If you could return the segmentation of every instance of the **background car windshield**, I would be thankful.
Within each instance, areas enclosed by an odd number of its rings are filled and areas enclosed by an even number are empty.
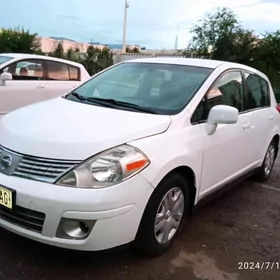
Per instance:
[[[12,59],[12,57],[5,56],[1,56],[0,54],[0,64],[4,63]]]
[[[159,114],[175,114],[182,110],[191,99],[213,70],[208,68],[180,65],[176,65],[157,63],[145,63],[125,62],[114,67],[106,71],[92,79],[75,90],[75,92],[84,97],[94,97],[106,99],[114,99],[118,101],[126,102],[134,104],[143,108],[148,108]]]

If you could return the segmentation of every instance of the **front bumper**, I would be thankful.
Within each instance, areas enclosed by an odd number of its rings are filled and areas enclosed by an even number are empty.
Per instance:
[[[35,232],[25,228],[13,222],[2,219],[0,214],[0,226],[19,235],[47,244],[65,248],[78,250],[97,251],[111,248],[125,244],[134,240],[145,208],[150,197],[153,191],[153,187],[139,174],[122,183],[112,187],[101,189],[84,189],[64,187],[0,174],[0,185],[7,187],[16,191],[16,203],[17,207],[39,212],[45,215],[42,228],[41,233]],[[60,238],[56,237],[57,230],[62,218],[96,221],[87,239],[77,240]]]

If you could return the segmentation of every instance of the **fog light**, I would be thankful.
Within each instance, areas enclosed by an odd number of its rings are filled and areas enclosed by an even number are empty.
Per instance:
[[[79,240],[87,238],[91,231],[96,221],[88,220],[77,220],[65,218],[62,218],[59,225],[56,235],[56,237],[60,238],[71,239]]]

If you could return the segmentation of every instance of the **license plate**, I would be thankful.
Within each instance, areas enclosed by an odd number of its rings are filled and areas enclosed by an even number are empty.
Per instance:
[[[14,193],[13,191],[6,188],[2,186],[0,186],[0,206],[3,206],[7,208],[12,209],[14,204],[14,197],[15,199]]]

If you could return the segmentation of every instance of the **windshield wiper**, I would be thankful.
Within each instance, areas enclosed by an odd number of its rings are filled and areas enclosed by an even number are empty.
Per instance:
[[[85,101],[88,101],[96,103],[102,105],[109,106],[107,105],[112,105],[113,108],[117,108],[114,106],[119,106],[132,109],[136,111],[149,113],[154,114],[156,114],[157,113],[153,110],[152,109],[139,106],[139,105],[127,102],[115,100],[116,99],[108,99],[92,97],[87,97],[86,96]]]
[[[74,96],[75,97],[81,101],[82,102],[86,101],[86,98],[80,95],[76,92],[72,92],[68,93],[65,97],[65,98],[69,96],[70,95]]]

